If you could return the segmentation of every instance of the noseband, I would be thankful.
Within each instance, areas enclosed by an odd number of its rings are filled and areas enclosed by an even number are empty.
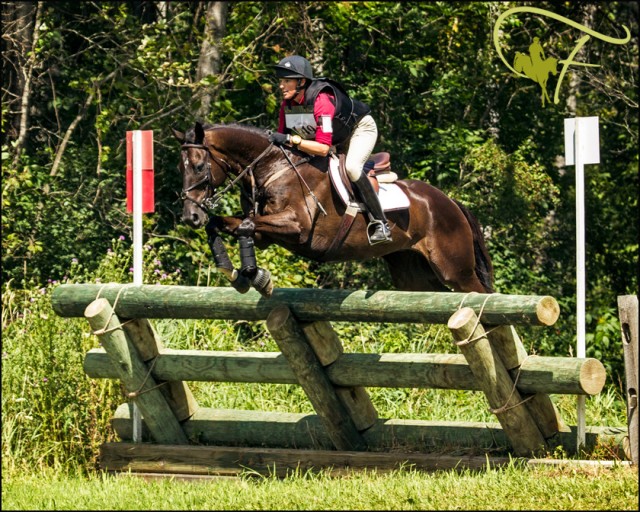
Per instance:
[[[201,203],[189,197],[187,193],[201,186],[206,184],[209,189],[212,185],[211,162],[212,159],[217,162],[228,176],[228,173],[221,164],[230,169],[229,164],[224,160],[213,155],[209,147],[202,144],[184,143],[181,147],[181,151],[185,151],[190,148],[206,150],[208,155],[205,168],[205,173],[204,177],[187,188],[181,191],[180,199],[183,201],[188,200],[196,204],[202,210],[207,213],[213,209],[220,197],[218,193],[212,197],[205,198]],[[183,162],[186,170],[189,163],[189,158],[185,155]]]

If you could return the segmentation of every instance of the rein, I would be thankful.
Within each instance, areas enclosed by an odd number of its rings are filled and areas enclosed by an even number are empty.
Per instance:
[[[180,197],[182,201],[188,200],[194,203],[209,215],[213,210],[222,197],[242,179],[245,174],[249,173],[251,178],[252,192],[251,202],[253,211],[255,211],[257,186],[252,172],[254,167],[265,155],[270,149],[273,144],[271,144],[222,189],[215,193],[212,197],[206,198],[201,203],[189,197],[187,193],[205,184],[210,188],[212,179],[211,170],[211,158],[220,165],[227,176],[229,176],[231,167],[229,163],[213,154],[208,146],[203,144],[185,143],[181,145],[182,151],[190,148],[206,150],[209,156],[207,162],[206,173],[203,178],[185,189],[182,189]],[[327,212],[297,169],[297,165],[309,161],[309,157],[296,164],[292,162],[284,148],[280,147],[281,150],[286,159],[315,202],[320,211],[327,217]],[[274,174],[266,181],[269,182],[273,180]],[[185,165],[189,160],[185,158]],[[282,171],[278,171],[278,176]]]
[[[188,192],[206,183],[211,186],[211,163],[209,159],[207,162],[207,172],[204,178],[187,188],[182,190],[180,198],[184,201],[188,199],[193,202],[204,211],[210,214],[225,193],[229,191],[245,174],[250,173],[252,184],[252,203],[255,209],[255,201],[256,189],[255,182],[252,171],[254,166],[260,161],[269,150],[269,145],[265,150],[237,175],[229,184],[209,198],[207,198],[201,203],[187,196]],[[217,162],[222,162],[227,168],[225,172],[229,177],[231,166],[226,161],[215,156],[211,151],[208,146],[201,144],[194,144],[188,143],[181,146],[183,150],[187,148],[203,149],[206,150],[210,158]]]

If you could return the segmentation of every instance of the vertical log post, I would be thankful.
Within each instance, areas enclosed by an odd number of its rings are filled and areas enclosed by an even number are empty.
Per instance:
[[[448,326],[467,361],[471,370],[488,400],[516,454],[521,456],[525,456],[537,453],[541,449],[546,448],[545,440],[533,419],[522,403],[522,399],[499,356],[493,352],[491,345],[487,338],[483,327],[480,323],[473,309],[465,307],[459,310],[450,317]]]
[[[267,318],[266,324],[268,329],[275,340],[308,397],[326,429],[328,435],[338,450],[362,450],[366,448],[366,443],[358,431],[351,417],[338,397],[322,366],[308,342],[301,327],[287,306],[282,305],[273,309]]]
[[[624,443],[625,454],[637,467],[639,456],[639,438],[638,399],[638,387],[639,383],[638,368],[638,356],[639,318],[638,297],[634,295],[618,296],[618,308],[622,334],[623,351],[625,370],[627,410],[628,438]]]
[[[142,413],[150,433],[156,442],[162,444],[187,444],[188,440],[181,426],[150,373],[150,368],[142,361],[136,348],[128,339],[124,332],[119,319],[106,299],[100,298],[90,303],[85,310],[85,315],[94,333],[99,338],[127,392],[134,394],[133,399]]]

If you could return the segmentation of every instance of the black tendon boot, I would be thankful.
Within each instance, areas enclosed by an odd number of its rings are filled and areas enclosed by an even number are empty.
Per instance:
[[[369,212],[371,217],[373,218],[367,228],[370,245],[374,245],[380,243],[386,243],[392,241],[390,229],[388,225],[387,220],[376,193],[367,176],[364,173],[353,183]],[[373,225],[373,232],[368,233]]]

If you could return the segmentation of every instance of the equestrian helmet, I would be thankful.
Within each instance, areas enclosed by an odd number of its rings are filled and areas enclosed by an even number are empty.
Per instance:
[[[313,71],[310,62],[304,57],[296,55],[283,58],[275,67],[276,75],[279,78],[305,78],[309,80],[313,80]]]

